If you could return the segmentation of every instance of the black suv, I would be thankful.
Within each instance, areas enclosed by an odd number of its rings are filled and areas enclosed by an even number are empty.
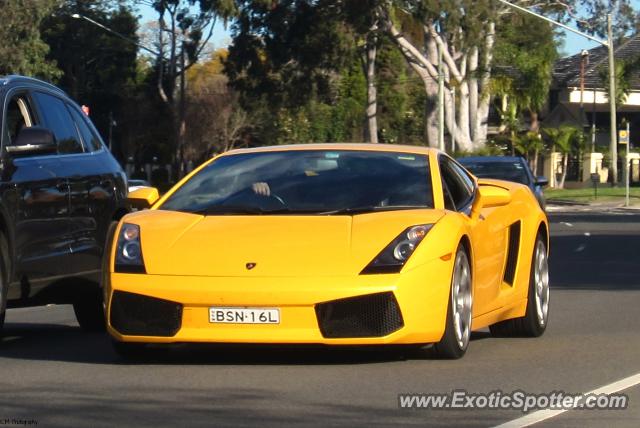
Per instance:
[[[87,330],[98,330],[104,328],[100,283],[102,259],[107,237],[115,221],[127,212],[127,182],[123,170],[107,149],[88,117],[62,90],[39,80],[18,76],[0,77],[0,100],[2,108],[0,119],[1,142],[0,155],[0,332],[4,321],[6,307],[32,306],[53,303],[72,303],[80,326]]]

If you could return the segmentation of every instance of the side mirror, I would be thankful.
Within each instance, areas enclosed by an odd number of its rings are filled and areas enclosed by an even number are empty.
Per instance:
[[[144,187],[133,191],[128,194],[128,200],[132,207],[139,209],[147,209],[151,207],[159,198],[159,193],[157,189],[152,187]]]
[[[483,208],[487,208],[504,206],[510,203],[512,199],[511,194],[507,189],[497,186],[485,184],[478,185],[478,192],[472,206],[471,216],[477,218],[480,216],[480,210]]]
[[[13,145],[6,146],[6,152],[12,156],[28,156],[54,154],[58,152],[55,137],[49,129],[37,126],[22,128],[19,132]]]
[[[543,187],[548,185],[549,184],[549,180],[545,177],[543,176],[539,176],[535,178],[535,185],[541,186]]]

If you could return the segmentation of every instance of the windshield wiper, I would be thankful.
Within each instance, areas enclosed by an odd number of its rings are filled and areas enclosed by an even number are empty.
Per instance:
[[[387,206],[372,206],[350,207],[328,211],[323,212],[319,212],[318,215],[333,215],[348,214],[353,215],[366,213],[373,212],[390,211],[401,210],[422,209],[426,209],[431,208],[426,206],[412,205],[389,205]]]

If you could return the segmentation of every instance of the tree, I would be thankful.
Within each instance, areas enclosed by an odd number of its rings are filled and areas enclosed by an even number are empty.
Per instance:
[[[615,63],[615,79],[616,83],[615,88],[615,96],[616,105],[620,106],[624,104],[632,88],[631,83],[632,76],[640,70],[640,56],[635,56],[637,57],[626,60],[617,60]],[[608,67],[602,65],[598,70],[598,74],[601,82],[603,82],[607,99],[611,96],[610,82],[609,77]]]
[[[212,56],[210,60],[202,64],[197,64],[186,73],[188,82],[186,120],[189,125],[187,129],[187,143],[184,148],[187,159],[197,162],[211,156],[246,144],[245,134],[249,132],[250,124],[249,117],[246,111],[240,107],[237,95],[230,89],[227,78],[223,73],[222,59],[226,57],[228,53],[226,49],[218,49]]]
[[[491,79],[506,79],[508,84],[502,84],[503,91],[497,90],[495,95],[506,95],[509,103],[515,103],[517,109],[525,112],[529,115],[530,123],[529,130],[535,132],[539,131],[539,113],[546,103],[552,78],[553,67],[558,55],[554,31],[550,24],[529,15],[519,14],[512,14],[505,18],[497,29],[494,59],[494,71]]]
[[[137,3],[150,6],[157,12],[158,36],[156,47],[159,53],[156,66],[158,71],[157,86],[158,94],[167,107],[173,119],[174,124],[177,149],[175,159],[179,165],[179,174],[183,174],[183,154],[186,132],[186,97],[186,80],[185,73],[200,59],[212,36],[215,24],[219,17],[226,21],[236,13],[236,5],[234,0],[137,0]]]
[[[234,38],[227,70],[233,85],[244,94],[266,95],[272,104],[281,105],[285,108],[299,108],[310,100],[303,96],[314,93],[320,103],[329,103],[334,94],[330,90],[338,78],[337,73],[349,67],[355,55],[361,62],[366,96],[363,102],[365,131],[364,140],[375,143],[379,137],[378,114],[377,61],[383,34],[379,26],[380,19],[375,0],[342,1],[338,0],[288,0],[267,2],[256,0],[243,2],[239,19],[234,27]]]
[[[537,174],[538,164],[538,154],[544,147],[544,143],[541,136],[538,132],[529,131],[524,134],[516,136],[515,140],[513,144],[516,150],[527,159],[531,168],[534,173],[534,175]]]
[[[584,143],[584,139],[582,135],[582,130],[574,126],[568,125],[563,125],[557,128],[544,128],[543,133],[547,136],[550,141],[551,148],[551,152],[559,151],[562,155],[563,159],[563,164],[561,178],[558,184],[558,188],[563,188],[567,174],[569,154],[579,147],[580,143]]]
[[[341,15],[351,29],[357,44],[361,51],[363,69],[366,79],[367,96],[366,107],[366,115],[367,123],[365,140],[374,143],[378,143],[378,100],[377,96],[378,90],[376,80],[376,63],[381,41],[381,17],[376,7],[376,0],[360,1],[349,1],[343,2],[338,0],[325,5],[328,7],[332,7],[336,10],[343,9]]]
[[[90,107],[91,117],[103,136],[114,135],[113,141],[122,141],[130,130],[126,125],[129,110],[132,106],[129,101],[130,95],[136,91],[137,77],[136,47],[134,43],[115,36],[82,19],[75,19],[71,16],[76,13],[94,20],[133,40],[136,40],[137,21],[129,8],[122,6],[116,0],[67,0],[60,4],[55,13],[42,21],[42,39],[51,47],[47,59],[57,63],[62,71],[59,84],[75,100]],[[121,160],[124,156],[125,149],[120,144],[114,144],[114,152]]]
[[[437,93],[438,65],[438,51],[443,55],[444,80],[449,91],[445,92],[446,125],[450,133],[456,138],[462,150],[478,149],[486,142],[487,124],[496,35],[496,30],[510,15],[514,14],[513,10],[492,0],[448,0],[444,1],[426,0],[388,0],[381,2],[379,7],[387,30],[414,70],[423,81],[428,98],[433,99]],[[602,10],[614,6],[618,12],[616,19],[623,34],[629,23],[637,20],[629,1],[577,0],[537,2],[530,0],[513,0],[516,4],[525,7],[535,7],[537,11],[549,14],[555,18],[577,20],[588,31],[599,34],[602,30]],[[416,21],[423,28],[419,37],[403,30],[402,21]],[[432,110],[430,119],[429,144],[433,145],[437,134],[432,125],[437,123]],[[575,16],[576,5],[581,5],[587,12],[587,18]],[[451,88],[456,92],[458,103],[455,116]]]
[[[487,121],[490,100],[488,95],[495,38],[495,22],[489,0],[453,0],[442,2],[424,1],[395,1],[384,2],[380,8],[387,30],[413,69],[423,81],[428,98],[435,99],[437,95],[438,65],[439,51],[443,58],[442,68],[447,89],[445,93],[445,120],[449,133],[454,136],[461,150],[466,151],[481,147],[485,143],[487,132]],[[404,34],[399,26],[401,19],[418,22],[422,29],[419,39],[412,40],[409,34]],[[434,108],[427,119],[431,125],[428,131],[428,139],[431,146],[437,146],[436,112]],[[452,88],[456,92],[457,108],[453,104]],[[453,116],[455,108],[457,115]]]
[[[233,27],[233,40],[224,68],[232,86],[240,95],[242,106],[255,117],[263,117],[259,139],[277,143],[319,141],[362,140],[367,102],[366,77],[361,63],[364,41],[359,44],[350,26],[346,23],[342,9],[328,7],[335,1],[323,0],[319,1],[291,0],[275,2],[245,1]]]
[[[32,1],[28,0],[5,0],[0,6],[0,41],[0,75],[9,74],[18,74],[37,77],[47,80],[55,80],[62,74],[56,66],[56,62],[46,58],[49,48],[45,42],[41,39],[40,26],[42,19],[49,15],[56,4],[55,0]]]

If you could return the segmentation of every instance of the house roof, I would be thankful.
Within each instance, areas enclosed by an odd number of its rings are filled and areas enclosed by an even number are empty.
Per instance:
[[[553,76],[554,80],[555,88],[580,87],[580,69],[582,54],[580,53],[575,55],[560,59],[555,63]],[[608,72],[608,49],[604,46],[600,46],[589,50],[588,63],[585,67],[584,83],[586,88],[591,89],[596,89],[603,88],[604,85],[600,78],[601,70]],[[627,61],[632,60],[640,56],[640,33],[623,41],[615,46],[614,55],[615,59]],[[634,70],[631,76],[630,82],[632,90],[640,90],[640,70]]]
[[[571,104],[560,103],[552,110],[544,120],[544,127],[557,127],[564,124],[568,124],[580,127],[584,127],[589,123],[586,116],[586,112],[577,105]]]

